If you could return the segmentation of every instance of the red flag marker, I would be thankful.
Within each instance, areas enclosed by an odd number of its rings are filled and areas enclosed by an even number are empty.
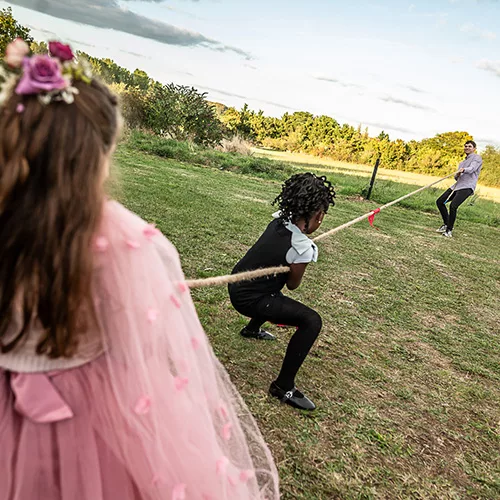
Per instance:
[[[380,229],[378,228],[373,225],[374,220],[376,213],[377,215],[380,211],[380,208],[377,208],[370,212],[370,213],[368,220],[371,227],[375,227],[378,231]]]

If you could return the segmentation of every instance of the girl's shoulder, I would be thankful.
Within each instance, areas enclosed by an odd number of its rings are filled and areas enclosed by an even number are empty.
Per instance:
[[[315,262],[317,261],[318,251],[317,245],[293,223],[287,222],[285,225],[286,229],[291,232],[291,249],[290,254],[295,255],[290,263],[302,263]]]

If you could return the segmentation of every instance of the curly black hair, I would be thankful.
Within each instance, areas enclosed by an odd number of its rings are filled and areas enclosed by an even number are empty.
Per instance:
[[[294,175],[283,183],[281,192],[272,203],[279,206],[280,212],[280,218],[283,222],[288,221],[295,222],[301,218],[305,218],[307,228],[310,220],[317,211],[321,209],[326,213],[330,205],[334,207],[336,194],[332,185],[325,176],[318,176],[309,172]]]

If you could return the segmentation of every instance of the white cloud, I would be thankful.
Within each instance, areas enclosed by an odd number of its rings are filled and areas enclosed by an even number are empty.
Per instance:
[[[496,40],[496,34],[488,30],[482,29],[476,25],[472,23],[467,23],[460,26],[460,31],[469,34],[475,38],[480,38],[488,40]]]
[[[337,78],[320,74],[314,74],[313,77],[317,80],[331,83],[336,84],[342,87],[363,88],[361,85],[347,81]]]
[[[401,105],[411,108],[428,111],[435,111],[429,107],[422,104],[395,97],[389,96],[383,96],[378,98],[385,102]]]
[[[248,60],[252,59],[251,54],[240,48],[228,45],[197,32],[180,28],[158,20],[148,18],[130,11],[127,6],[120,4],[119,0],[72,0],[68,2],[62,2],[58,0],[9,0],[9,3],[58,18],[73,21],[100,28],[111,29],[153,40],[166,44],[187,47],[204,47],[219,52],[232,52]],[[143,0],[147,2],[157,3],[164,0]]]
[[[412,85],[404,84],[400,84],[399,86],[406,89],[416,93],[423,94],[427,93],[426,91],[420,88],[416,87]]]
[[[433,19],[436,21],[436,26],[442,26],[447,23],[449,14],[446,12],[435,11],[433,12],[423,11],[419,10],[416,4],[413,3],[409,5],[408,10],[409,12],[414,14],[414,15],[426,18]]]
[[[482,59],[477,63],[477,67],[484,70],[492,73],[499,77],[500,77],[500,60],[498,61],[492,61],[484,59]]]
[[[441,12],[437,12],[429,15],[432,17],[436,19],[436,26],[442,26],[446,24],[448,20],[448,13]]]

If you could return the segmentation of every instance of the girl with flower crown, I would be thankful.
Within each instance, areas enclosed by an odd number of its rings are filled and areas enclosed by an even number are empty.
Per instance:
[[[76,61],[69,47],[51,42],[49,56],[31,56],[25,43],[16,40],[7,50],[0,86],[0,440],[0,500],[87,500],[278,499],[277,473],[268,450],[251,415],[215,357],[197,317],[174,247],[155,229],[117,203],[106,198],[103,187],[119,131],[119,116],[116,97]]]

